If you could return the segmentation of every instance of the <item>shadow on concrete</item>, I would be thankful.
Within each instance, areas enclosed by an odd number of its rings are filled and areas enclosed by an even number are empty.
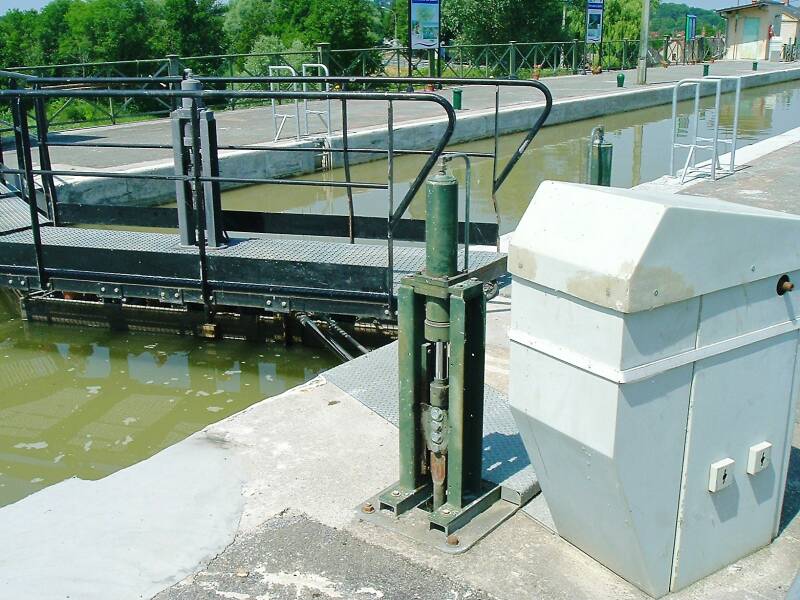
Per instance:
[[[779,529],[779,535],[786,527],[800,511],[800,449],[796,447],[791,448],[786,486],[784,494],[784,499]]]
[[[483,441],[484,450],[483,455],[483,478],[497,482],[504,481],[528,466],[530,462],[526,449],[519,434],[509,434],[493,432],[484,436]]]

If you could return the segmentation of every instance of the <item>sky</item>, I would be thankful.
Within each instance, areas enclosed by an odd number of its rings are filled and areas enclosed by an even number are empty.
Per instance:
[[[47,4],[48,0],[0,0],[0,15],[13,8],[21,9],[38,9]],[[714,9],[737,5],[737,0],[687,0],[683,3],[696,7],[708,9]],[[793,0],[792,4],[796,6],[798,4],[797,0]],[[749,0],[739,0],[740,3],[745,3]]]

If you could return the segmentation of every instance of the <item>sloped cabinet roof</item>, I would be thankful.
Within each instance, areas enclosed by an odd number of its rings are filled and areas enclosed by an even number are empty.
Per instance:
[[[513,236],[508,263],[510,272],[516,276],[595,304],[625,313],[638,312],[800,268],[800,217],[709,198],[545,181],[540,186]]]

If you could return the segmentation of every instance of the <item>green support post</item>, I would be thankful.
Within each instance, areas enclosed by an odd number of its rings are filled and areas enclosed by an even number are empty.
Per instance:
[[[399,396],[400,471],[399,486],[406,490],[415,490],[423,484],[421,467],[423,463],[422,440],[415,426],[419,419],[424,388],[418,384],[423,378],[425,372],[424,331],[423,325],[424,297],[416,295],[412,286],[405,283],[399,286],[398,296]]]
[[[517,58],[516,41],[509,41],[509,79],[517,79]]]

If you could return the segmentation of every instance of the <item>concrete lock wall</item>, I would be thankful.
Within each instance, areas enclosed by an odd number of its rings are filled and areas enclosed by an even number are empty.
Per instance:
[[[800,281],[800,218],[711,199],[552,182],[543,183],[513,237],[509,259],[513,282],[510,404],[560,535],[646,592],[657,597],[682,588],[769,543],[777,533],[786,477],[797,391],[798,303],[793,292],[779,293],[782,277]]]
[[[169,181],[118,180],[106,178],[89,178],[67,177],[57,181],[60,202],[88,204],[147,205],[159,204],[174,196],[174,183]],[[589,98],[574,98],[555,101],[546,125],[550,126],[671,103],[673,87],[662,86],[653,88],[635,89]],[[253,178],[257,177],[276,178],[312,173],[318,170],[313,153],[246,151],[220,151],[220,172],[223,177]],[[432,149],[444,131],[445,120],[440,117],[395,124],[395,147],[399,149]],[[455,144],[492,137],[494,133],[494,109],[459,112],[451,143]],[[540,98],[532,91],[532,103],[501,107],[499,117],[499,135],[526,131],[541,113],[543,105],[533,103]],[[348,137],[350,147],[367,147],[386,148],[388,133],[387,126],[374,126],[351,131]],[[800,77],[800,68],[779,71],[754,73],[742,77],[742,87],[747,88],[790,81]],[[166,160],[127,170],[131,173],[173,175],[172,160]],[[383,159],[387,155],[383,152],[374,154],[351,154],[351,164]],[[279,142],[289,147],[314,147],[314,140]],[[330,147],[341,148],[341,134],[335,134],[329,140]],[[693,91],[686,87],[679,91],[681,99],[689,99]],[[732,91],[735,83],[725,80],[722,91]],[[713,93],[712,86],[705,86],[701,91],[704,96]],[[341,155],[334,155],[333,166],[341,166]],[[222,188],[229,189],[236,185],[226,184]]]

